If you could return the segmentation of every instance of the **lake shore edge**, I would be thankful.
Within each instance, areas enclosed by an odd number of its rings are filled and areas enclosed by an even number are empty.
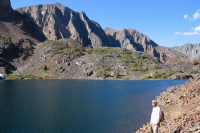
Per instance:
[[[159,131],[160,133],[164,133],[169,132],[169,133],[174,132],[178,133],[181,132],[193,132],[195,133],[200,132],[200,105],[199,101],[200,89],[200,76],[196,78],[183,84],[168,88],[165,92],[162,93],[158,96],[156,98],[160,107],[163,109],[164,117],[165,117],[164,121],[160,123]],[[136,133],[148,133],[149,131],[150,124],[146,122],[141,128],[136,131]]]

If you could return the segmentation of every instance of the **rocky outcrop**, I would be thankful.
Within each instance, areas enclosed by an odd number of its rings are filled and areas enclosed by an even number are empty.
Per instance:
[[[25,33],[33,36],[42,41],[43,39],[44,41],[44,36],[38,33],[37,27],[36,24],[31,21],[27,15],[23,14],[23,15],[13,10],[11,6],[10,0],[1,0],[0,3],[0,21],[7,22],[11,22],[12,24],[19,25],[17,26],[25,32]],[[0,33],[1,34],[3,34],[1,30]]]
[[[21,8],[20,8],[16,10],[22,14],[27,14],[33,22],[37,24],[38,28],[39,31],[44,35],[46,39],[52,40],[56,40],[66,38],[70,38],[75,40],[80,43],[81,43],[85,46],[91,45],[94,47],[110,46],[106,35],[102,28],[101,28],[99,24],[89,19],[84,12],[76,12],[67,7],[65,7],[58,3],[54,4],[46,5],[39,5]]]
[[[199,101],[200,89],[200,77],[197,77],[197,78],[183,85],[179,85],[174,87],[169,88],[158,97],[156,98],[159,104],[163,109],[164,115],[164,121],[160,123],[159,132],[162,133],[181,133],[185,132],[190,133],[199,133],[200,131],[200,105]],[[137,133],[148,133],[149,124],[147,124],[137,131]]]
[[[0,73],[4,74],[5,76],[8,72],[9,73],[12,71],[16,70],[16,67],[14,66],[9,62],[1,58],[0,59]]]
[[[167,49],[171,50],[169,51],[176,51],[183,54],[187,56],[191,59],[200,59],[200,43],[198,44],[186,44],[182,46],[171,47]]]
[[[8,20],[12,19],[13,15],[13,11],[14,12],[11,6],[10,0],[1,0],[0,3],[0,21],[3,20]]]
[[[154,47],[158,46],[158,45],[145,35],[144,35],[133,29],[122,29],[118,31],[113,30],[109,30],[107,29],[109,28],[105,29],[106,33],[110,35],[114,38],[115,38],[115,40],[119,41],[120,44],[122,48],[128,48],[130,44],[131,45],[133,46],[131,47],[137,51],[145,51],[143,52],[151,51],[151,48]]]

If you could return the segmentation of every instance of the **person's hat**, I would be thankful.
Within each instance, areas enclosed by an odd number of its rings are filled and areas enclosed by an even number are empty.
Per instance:
[[[152,100],[152,103],[156,103],[157,105],[157,101],[156,100]]]

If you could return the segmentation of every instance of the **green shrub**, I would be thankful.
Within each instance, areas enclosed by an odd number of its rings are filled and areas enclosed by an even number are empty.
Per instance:
[[[190,73],[196,74],[200,72],[196,70],[195,70]]]
[[[103,70],[98,72],[96,76],[99,77],[103,78],[110,77],[110,72],[108,72],[112,69],[110,68],[106,68]]]
[[[162,69],[157,65],[152,67],[149,69],[152,70]]]
[[[119,70],[115,70],[114,72],[114,76],[117,78],[119,78],[120,74],[119,76]]]
[[[48,68],[45,64],[43,68],[44,71],[48,70]]]
[[[129,71],[143,71],[143,72],[148,70],[148,68],[144,69],[144,68],[135,67],[137,68],[131,68],[126,70]]]
[[[149,75],[144,77],[142,78],[144,79],[149,79],[153,78],[153,77]]]
[[[172,75],[175,73],[170,72],[172,73],[160,73],[156,72],[153,76],[154,79],[166,79]]]
[[[130,68],[132,69],[127,69],[127,71],[142,71],[142,69],[140,68]]]
[[[106,68],[102,71],[110,71],[112,69],[110,68]]]
[[[7,37],[9,38],[3,38],[4,40],[4,44],[7,45],[12,44],[11,37]]]

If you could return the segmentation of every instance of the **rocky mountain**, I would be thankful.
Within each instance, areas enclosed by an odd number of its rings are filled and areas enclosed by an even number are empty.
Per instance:
[[[26,59],[24,64],[18,67],[17,71],[14,72],[15,75],[19,75],[19,77],[15,77],[20,79],[20,75],[34,75],[38,77],[46,78],[67,79],[125,79],[186,79],[194,77],[196,73],[192,72],[198,72],[199,65],[195,65],[186,63],[179,63],[175,62],[168,64],[160,63],[157,58],[143,52],[135,51],[133,54],[131,50],[113,47],[95,48],[89,47],[82,47],[82,45],[76,42],[72,39],[60,39],[62,40],[52,41],[48,40],[43,43],[39,43],[33,50],[34,54],[30,56]]]
[[[65,38],[69,38],[73,39],[82,44],[85,46],[92,45],[93,47],[112,46],[108,41],[107,36],[101,27],[98,23],[89,19],[84,12],[76,12],[67,7],[61,5],[61,4],[57,3],[55,4],[43,5],[39,5],[21,8],[20,8],[16,10],[22,14],[27,14],[33,22],[37,24],[39,32],[44,35],[46,39],[51,40],[56,40]]]
[[[134,29],[122,29],[117,31],[109,28],[106,28],[105,31],[109,38],[111,43],[116,44],[117,46],[119,45],[120,47],[130,49],[134,51],[139,51],[147,53],[155,57],[160,58],[158,59],[162,62],[170,62],[177,59],[186,60],[187,60],[187,57],[184,55],[177,52],[172,52],[165,48],[160,46],[157,44],[147,36],[141,33]]]
[[[200,43],[198,44],[186,44],[182,46],[171,47],[167,49],[171,50],[169,51],[176,51],[183,54],[187,56],[191,59],[200,59]]]
[[[43,39],[38,33],[37,28],[37,26],[31,21],[27,15],[23,15],[13,10],[11,6],[10,0],[1,0],[0,3],[0,71],[5,74],[17,69],[17,66],[21,66],[22,64],[18,62],[23,62],[26,56],[29,54],[31,55],[31,52],[35,45]]]
[[[124,48],[133,49],[136,51],[140,51],[145,52],[159,58],[161,62],[169,62],[177,58],[184,60],[187,58],[178,53],[172,52],[161,47],[145,35],[144,35],[133,29],[122,29],[118,31],[114,30],[108,28],[104,31],[98,23],[89,19],[84,12],[76,12],[67,7],[63,6],[57,2],[56,4],[44,5],[39,5],[21,8],[16,10],[22,14],[27,14],[34,23],[36,23],[41,34],[42,34],[49,40],[56,40],[66,38],[70,38],[75,40],[79,43],[83,44],[84,47],[90,45],[95,48],[100,47],[120,47]]]
[[[17,75],[28,75],[30,74],[45,78],[70,78],[93,79],[105,79],[115,79],[120,77],[120,79],[132,79],[165,78],[182,79],[190,76],[185,75],[187,71],[190,73],[197,70],[197,66],[193,66],[193,64],[181,63],[183,61],[187,62],[187,57],[174,51],[170,51],[158,45],[145,35],[133,29],[122,29],[118,31],[108,28],[103,30],[98,23],[89,19],[84,12],[76,12],[67,7],[65,7],[58,3],[46,5],[39,5],[20,8],[14,11],[13,10],[10,5],[10,1],[7,0],[7,6],[5,3],[1,3],[1,7],[10,7],[10,12],[6,15],[11,17],[5,17],[2,13],[1,15],[0,26],[0,72],[4,74],[13,73]],[[116,49],[108,47],[118,47]],[[179,73],[176,77],[175,73]]]

